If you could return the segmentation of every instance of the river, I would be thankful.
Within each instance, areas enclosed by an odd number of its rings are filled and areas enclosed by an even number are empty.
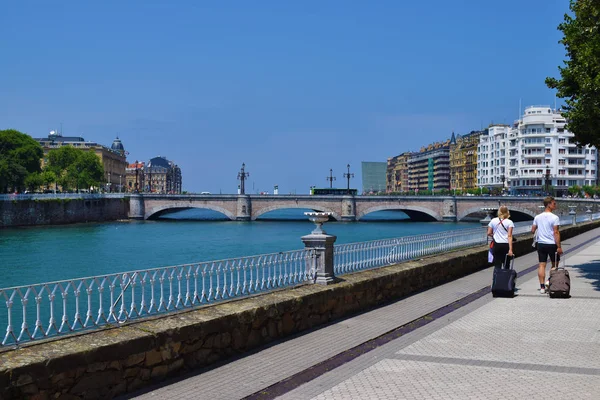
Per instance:
[[[187,210],[156,221],[131,221],[4,229],[0,231],[0,288],[135,270],[299,249],[303,247],[301,236],[309,234],[314,227],[302,213],[307,210],[296,209],[275,211],[264,215],[261,220],[250,222],[221,221],[221,216],[208,210]],[[476,227],[481,225],[470,223],[426,222],[422,223],[412,222],[401,212],[381,211],[370,215],[360,222],[328,222],[323,226],[327,233],[338,236],[336,243],[348,243]]]

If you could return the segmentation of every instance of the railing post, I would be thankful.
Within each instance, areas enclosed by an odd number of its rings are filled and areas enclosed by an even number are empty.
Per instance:
[[[307,249],[313,249],[315,256],[314,262],[315,272],[315,283],[326,285],[337,282],[334,271],[334,243],[337,237],[333,235],[328,235],[322,228],[322,224],[328,220],[330,213],[310,212],[305,213],[311,221],[318,226],[309,234],[301,237]]]
[[[578,206],[570,205],[568,206],[570,210],[568,214],[572,216],[572,225],[575,226],[576,224],[576,213],[575,208]]]

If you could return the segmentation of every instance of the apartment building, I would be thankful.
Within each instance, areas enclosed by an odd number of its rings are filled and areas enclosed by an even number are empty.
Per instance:
[[[477,162],[478,160],[477,153],[480,137],[487,131],[472,131],[465,135],[457,135],[453,132],[450,141],[449,164],[450,162],[450,189],[455,190],[464,190],[477,188]]]
[[[449,161],[450,145],[450,140],[443,142],[437,142],[421,148],[419,152],[412,153],[407,162],[408,166],[408,183],[410,190],[420,191],[427,190],[434,191],[432,190],[450,189],[450,165]]]
[[[397,156],[389,158],[387,162],[386,180],[387,192],[401,193],[409,190],[408,167],[408,161],[413,153],[409,152],[406,152]]]
[[[559,110],[554,110],[547,106],[531,106],[526,108],[522,117],[511,126],[505,125],[493,125],[488,128],[488,135],[481,135],[478,150],[477,177],[478,185],[492,189],[508,190],[511,194],[522,195],[538,195],[554,191],[559,195],[565,192],[567,188],[572,186],[595,185],[597,181],[597,149],[589,146],[578,146],[574,139],[574,135],[565,129],[566,121]]]

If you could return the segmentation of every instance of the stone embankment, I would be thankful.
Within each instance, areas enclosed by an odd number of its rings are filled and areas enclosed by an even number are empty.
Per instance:
[[[139,389],[152,383],[221,361],[294,334],[337,320],[458,278],[487,267],[487,246],[480,246],[377,269],[344,275],[339,283],[327,286],[306,284],[292,288],[211,305],[161,318],[148,319],[124,326],[42,342],[0,352],[0,399],[86,399],[109,398]],[[565,239],[600,226],[600,222],[590,222],[564,229],[561,236]],[[514,247],[516,256],[533,251],[530,238],[519,238]]]
[[[53,225],[77,223],[111,221],[128,218],[129,210],[129,198],[59,198],[50,198],[36,198],[28,200],[0,200],[0,228],[7,227],[43,225]]]

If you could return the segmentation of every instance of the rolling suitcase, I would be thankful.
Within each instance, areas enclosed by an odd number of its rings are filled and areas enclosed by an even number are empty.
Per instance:
[[[492,293],[493,297],[514,297],[515,291],[517,274],[513,267],[514,257],[506,256],[505,262],[502,268],[494,268],[492,287]]]
[[[569,272],[565,269],[565,265],[564,254],[562,259],[556,263],[556,268],[550,270],[550,276],[548,282],[548,288],[547,292],[550,298],[570,298],[570,279]]]

